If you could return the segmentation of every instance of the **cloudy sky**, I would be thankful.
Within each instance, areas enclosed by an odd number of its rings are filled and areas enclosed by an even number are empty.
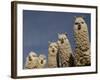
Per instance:
[[[73,34],[74,17],[75,16],[84,16],[84,18],[88,26],[89,32],[89,36],[90,34],[90,26],[91,14],[83,13],[76,13],[60,12],[55,12],[43,11],[23,10],[23,56],[24,54],[23,59],[23,65],[25,62],[26,57],[30,51],[33,51],[37,53],[37,54],[41,54],[42,53],[46,55],[47,57],[48,53],[48,41],[57,41],[57,33],[66,32],[67,32],[69,40],[71,44],[71,46],[74,50],[75,44]]]

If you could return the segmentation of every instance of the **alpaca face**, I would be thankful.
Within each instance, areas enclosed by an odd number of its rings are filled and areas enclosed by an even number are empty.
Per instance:
[[[42,54],[40,54],[38,60],[38,67],[41,68],[45,67],[46,63],[47,63],[46,56]]]
[[[26,63],[25,67],[30,69],[35,68],[37,68],[38,58],[37,54],[34,52],[30,52],[28,56],[27,55]]]
[[[82,18],[84,17],[76,17],[74,25],[74,29],[79,31],[80,30],[86,28],[87,25],[84,19]]]
[[[58,34],[58,44],[62,44],[60,45],[66,44],[67,41],[68,43],[68,37],[67,39],[66,33],[60,33],[62,34]]]
[[[58,50],[58,46],[56,42],[50,42],[49,45],[49,54],[54,55],[56,55]]]
[[[29,61],[31,61],[37,58],[37,54],[34,52],[30,52],[29,55],[28,59],[29,57]]]

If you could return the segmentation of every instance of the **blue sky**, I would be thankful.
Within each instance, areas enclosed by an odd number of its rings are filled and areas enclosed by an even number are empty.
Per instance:
[[[67,32],[69,40],[73,49],[74,49],[75,45],[73,33],[74,17],[75,16],[84,16],[84,18],[88,26],[89,34],[89,36],[91,32],[90,31],[90,26],[91,14],[87,13],[75,13],[71,12],[73,13],[65,12],[59,12],[43,11],[23,10],[23,56],[24,54],[23,59],[23,65],[25,62],[26,57],[30,51],[33,51],[37,53],[38,54],[42,53],[46,55],[47,57],[48,53],[48,41],[57,41],[57,33],[66,32]]]

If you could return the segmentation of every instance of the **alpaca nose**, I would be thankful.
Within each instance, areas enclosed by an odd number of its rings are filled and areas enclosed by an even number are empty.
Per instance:
[[[79,24],[78,26],[78,30],[80,30],[81,29],[81,25]]]

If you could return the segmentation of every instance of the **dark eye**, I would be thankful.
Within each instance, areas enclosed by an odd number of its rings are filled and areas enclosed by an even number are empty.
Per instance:
[[[65,38],[64,38],[65,40],[67,39]]]
[[[44,59],[46,59],[45,57]]]
[[[36,55],[31,55],[34,57],[36,57]]]
[[[52,48],[52,46],[49,47]]]
[[[57,46],[54,47],[57,48]]]
[[[83,24],[84,24],[84,22],[80,22]]]
[[[75,24],[76,25],[78,25],[77,21]]]
[[[61,40],[60,38],[59,41]]]
[[[31,56],[36,57],[34,55]]]

